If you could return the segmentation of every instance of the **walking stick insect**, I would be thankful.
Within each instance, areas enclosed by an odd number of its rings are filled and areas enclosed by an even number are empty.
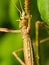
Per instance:
[[[0,28],[0,31],[4,32],[8,32],[19,33],[21,32],[23,40],[23,49],[17,50],[13,52],[13,54],[18,61],[23,65],[34,65],[33,57],[32,44],[30,37],[30,24],[31,16],[29,10],[29,4],[30,0],[26,0],[24,1],[25,3],[25,9],[24,11],[21,4],[21,0],[20,3],[22,11],[20,11],[17,7],[16,5],[16,9],[20,12],[20,19],[18,20],[20,24],[19,27],[20,25],[20,30],[11,30],[4,28]],[[38,36],[39,38],[38,33],[40,23],[42,26],[43,24],[44,23],[36,22],[36,26],[35,24],[36,28],[36,40],[35,44],[37,53],[36,56],[36,61],[37,59],[36,63],[37,61],[37,65],[39,65],[39,61],[38,52],[38,45],[39,41]],[[16,53],[20,51],[24,50],[22,51],[24,51],[24,57],[25,63],[18,57]],[[45,39],[40,41],[40,43],[42,43],[48,40],[49,40],[49,37]],[[47,27],[46,26],[46,28],[47,28]],[[49,28],[48,27],[48,29],[49,29]]]

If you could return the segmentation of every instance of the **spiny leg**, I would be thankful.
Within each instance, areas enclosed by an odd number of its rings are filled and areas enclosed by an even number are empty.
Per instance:
[[[17,60],[22,64],[20,65],[25,65],[23,61],[18,57],[17,53],[23,51],[23,47],[22,49],[17,50],[13,52],[12,53]]]

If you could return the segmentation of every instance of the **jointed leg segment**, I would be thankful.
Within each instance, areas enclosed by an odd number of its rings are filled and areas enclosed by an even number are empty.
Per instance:
[[[0,28],[0,32],[7,32],[16,33],[20,33],[22,31],[18,30],[11,30],[7,28]]]
[[[36,61],[37,65],[41,65],[39,63],[39,43],[42,43],[49,40],[49,37],[45,39],[40,41],[39,38],[39,28],[40,26],[44,26],[44,29],[45,27],[48,31],[49,30],[49,26],[48,28],[44,23],[44,22],[37,21],[35,25],[36,29],[36,35],[35,48],[35,56],[36,54],[35,58],[36,56]]]
[[[17,60],[22,64],[20,65],[25,65],[23,61],[18,57],[17,53],[23,51],[23,47],[22,49],[17,50],[12,53]]]

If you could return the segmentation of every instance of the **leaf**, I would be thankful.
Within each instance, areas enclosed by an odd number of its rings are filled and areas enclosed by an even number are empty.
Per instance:
[[[37,0],[37,3],[40,14],[43,21],[49,26],[49,0],[44,0],[40,1],[42,0]]]

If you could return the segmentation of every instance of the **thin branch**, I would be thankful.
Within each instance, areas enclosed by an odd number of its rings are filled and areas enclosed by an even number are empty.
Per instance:
[[[12,30],[5,28],[0,28],[0,32],[9,32],[16,33],[20,33],[22,31],[18,30]]]

